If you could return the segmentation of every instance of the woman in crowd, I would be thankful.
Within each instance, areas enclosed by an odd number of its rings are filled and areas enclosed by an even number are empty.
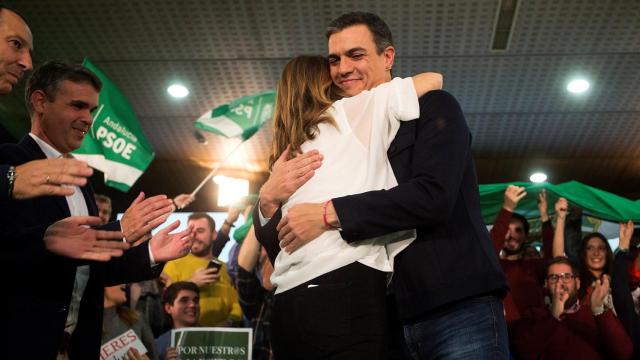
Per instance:
[[[319,56],[298,56],[286,65],[278,84],[274,121],[274,137],[270,162],[271,167],[280,159],[291,159],[299,153],[317,149],[324,155],[323,165],[306,184],[296,191],[282,207],[283,215],[296,203],[325,201],[331,198],[371,190],[387,189],[397,184],[387,157],[387,150],[399,127],[399,122],[418,118],[420,112],[418,97],[429,91],[442,88],[441,74],[427,73],[404,79],[397,78],[353,97],[341,99],[340,90],[332,84],[327,58]],[[392,271],[393,256],[415,239],[415,231],[407,231],[361,242],[355,247],[343,241],[335,227],[290,254],[282,250],[276,259],[271,280],[276,289],[272,321],[272,346],[276,358],[383,358],[386,347],[386,323],[384,299],[388,273]]]
[[[592,232],[583,237],[578,252],[578,266],[581,286],[579,290],[579,298],[582,305],[588,305],[590,301],[590,296],[594,286],[597,281],[602,281],[604,276],[611,278],[613,267],[613,252],[607,238],[599,232]],[[565,249],[564,232],[568,206],[567,201],[563,199],[556,204],[557,221],[554,235],[553,256],[565,256]],[[606,307],[613,308],[612,296],[608,296],[604,303]]]
[[[151,360],[156,360],[154,344],[154,336],[149,326],[146,322],[136,311],[124,306],[127,300],[124,285],[118,285],[105,288],[104,297],[103,327],[102,340],[103,344],[112,339],[132,329],[147,349],[146,357]]]

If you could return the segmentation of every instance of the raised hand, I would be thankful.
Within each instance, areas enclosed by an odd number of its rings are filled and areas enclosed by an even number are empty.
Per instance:
[[[565,198],[561,197],[556,202],[554,206],[556,214],[557,214],[558,218],[565,219],[567,215],[568,211],[568,202]]]
[[[195,197],[190,194],[181,194],[176,196],[173,200],[173,201],[177,207],[176,211],[177,210],[186,208],[189,205],[194,201],[195,201]]]
[[[594,284],[594,289],[591,295],[590,303],[591,309],[594,314],[603,308],[605,299],[609,293],[610,287],[610,281],[608,275],[604,274],[601,279],[597,279]]]
[[[91,176],[93,171],[86,163],[75,159],[60,158],[56,159],[36,160],[25,163],[16,167],[16,175],[12,195],[14,199],[25,199],[47,195],[66,196],[74,194],[74,188],[64,187],[60,185],[69,185],[84,186],[87,181],[87,177]]]
[[[628,222],[619,224],[619,248],[628,250],[630,247],[631,240],[634,230],[634,225],[633,221],[629,220]]]
[[[517,207],[517,205],[521,199],[525,197],[527,194],[524,187],[521,187],[513,185],[509,185],[506,189],[504,195],[504,199],[503,208],[511,212],[513,212]]]
[[[316,150],[311,151],[297,155],[294,159],[287,160],[290,150],[290,146],[288,146],[275,163],[272,168],[270,177],[261,188],[260,195],[260,210],[264,216],[269,217],[273,216],[280,204],[285,201],[298,189],[303,185],[315,174],[315,170],[321,166],[323,156]]]
[[[548,211],[548,204],[546,190],[542,189],[538,195],[538,203],[537,201],[538,208],[542,222],[545,222],[549,220]]]
[[[109,260],[113,257],[118,257],[122,255],[124,250],[129,249],[129,244],[122,241],[122,232],[95,230],[90,228],[90,226],[100,225],[100,217],[78,216],[72,216],[59,221],[49,226],[46,231],[44,237],[44,242],[47,250],[59,255],[75,259],[101,261],[105,262]]]
[[[149,245],[155,261],[158,262],[164,262],[182,257],[189,253],[193,240],[193,229],[191,225],[186,229],[178,233],[170,234],[170,232],[176,229],[180,225],[180,221],[177,220],[161,230],[152,237]]]
[[[173,210],[173,203],[164,195],[158,195],[145,199],[145,195],[142,191],[125,212],[120,222],[126,241],[132,243],[142,239],[146,241],[145,237],[150,237],[150,232],[155,228],[164,222]]]

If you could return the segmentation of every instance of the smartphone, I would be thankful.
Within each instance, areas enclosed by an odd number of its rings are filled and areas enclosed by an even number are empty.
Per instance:
[[[218,260],[214,259],[212,260],[210,260],[209,265],[208,263],[207,269],[215,269],[219,270],[222,266],[222,262]]]

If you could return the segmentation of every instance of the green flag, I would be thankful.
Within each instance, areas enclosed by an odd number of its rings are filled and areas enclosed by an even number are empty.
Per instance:
[[[264,123],[271,118],[275,104],[276,93],[273,91],[268,91],[262,93],[237,99],[230,103],[222,105],[202,115],[194,124],[194,127],[230,138],[240,137],[242,140],[246,140],[259,130]]]
[[[539,216],[537,206],[537,195],[542,189],[546,189],[549,213],[553,213],[554,205],[559,197],[564,197],[571,203],[582,208],[585,215],[613,222],[620,222],[630,220],[640,222],[640,204],[636,202],[596,188],[588,186],[576,181],[570,181],[556,185],[548,183],[537,184],[522,182],[480,185],[479,187],[481,211],[486,224],[492,224],[503,205],[504,197],[504,192],[509,184],[525,187],[527,194],[518,204],[516,211],[528,218],[533,218]]]
[[[93,123],[80,148],[73,152],[75,157],[86,162],[91,166],[103,172],[106,184],[126,193],[147,168],[155,155],[152,148],[143,134],[137,117],[127,99],[105,75],[86,58],[82,64],[102,80],[103,86],[99,96],[99,103],[94,115]]]

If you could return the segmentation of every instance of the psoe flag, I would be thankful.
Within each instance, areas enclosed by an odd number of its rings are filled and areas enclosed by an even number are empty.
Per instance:
[[[103,172],[106,184],[124,192],[128,191],[148,167],[155,155],[152,148],[143,133],[136,115],[127,99],[105,75],[86,58],[82,64],[99,77],[103,84],[99,97],[98,107],[94,114],[93,123],[89,133],[85,137],[80,148],[73,153],[76,158],[85,161],[91,166]]]
[[[264,123],[271,118],[275,104],[276,93],[273,91],[268,91],[258,94],[244,97],[237,99],[230,103],[222,105],[202,115],[194,124],[194,127],[230,138],[242,138],[242,140],[246,140],[259,130]]]

